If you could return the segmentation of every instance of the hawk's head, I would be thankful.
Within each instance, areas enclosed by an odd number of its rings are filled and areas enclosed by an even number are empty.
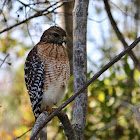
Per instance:
[[[64,43],[66,43],[66,33],[62,28],[55,26],[53,26],[51,27],[44,32],[41,38],[40,42],[47,43],[52,43],[62,45]]]

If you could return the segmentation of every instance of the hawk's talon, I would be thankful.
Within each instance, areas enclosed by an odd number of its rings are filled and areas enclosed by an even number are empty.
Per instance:
[[[46,111],[47,111],[49,115],[53,112],[55,111],[55,109],[48,107],[46,107]]]

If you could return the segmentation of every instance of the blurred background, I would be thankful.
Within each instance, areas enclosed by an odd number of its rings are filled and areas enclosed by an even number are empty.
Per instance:
[[[72,43],[73,20],[72,13],[74,5],[74,2],[65,3],[49,0],[1,0],[0,3],[0,140],[10,140],[14,139],[28,131],[34,125],[34,116],[31,109],[29,97],[24,82],[24,63],[28,53],[36,43],[38,43],[43,32],[51,26],[55,25],[61,27],[66,30],[67,34],[68,51],[71,68],[71,76],[66,96],[63,101],[69,98],[73,93],[72,59],[72,52],[73,54]],[[116,139],[123,140],[129,139],[138,140],[140,136],[140,71],[135,67],[134,63],[130,57],[127,54],[126,56],[110,68],[93,83],[88,88],[88,106],[87,119],[85,133],[85,140],[93,139],[112,140]],[[103,0],[90,0],[89,4],[87,24],[87,36],[88,78],[89,79],[97,72],[108,62],[124,49],[124,47],[116,35],[108,18],[105,8]],[[136,38],[140,36],[140,0],[109,0],[111,11],[115,21],[126,42],[130,45]],[[49,121],[47,128],[49,140],[61,140],[66,139],[59,121],[56,117],[50,122]],[[73,103],[72,103],[63,110],[67,113],[70,120],[72,119]],[[140,63],[140,45],[137,45],[133,51]],[[28,133],[18,139],[24,140],[28,140],[32,131],[29,131]]]

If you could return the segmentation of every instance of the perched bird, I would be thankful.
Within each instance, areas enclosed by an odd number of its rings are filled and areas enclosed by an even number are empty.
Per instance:
[[[36,120],[40,113],[46,110],[49,114],[53,111],[52,109],[53,105],[55,105],[62,100],[66,91],[66,90],[70,75],[70,70],[68,57],[66,47],[66,33],[62,28],[55,26],[53,26],[44,32],[41,38],[39,43],[36,45],[34,47],[29,53],[26,59],[25,64],[24,70],[25,72],[25,81],[28,92],[30,97],[31,105]]]

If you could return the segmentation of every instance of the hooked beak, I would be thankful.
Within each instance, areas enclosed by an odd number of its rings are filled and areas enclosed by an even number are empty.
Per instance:
[[[64,36],[63,39],[63,43],[67,44],[66,43],[66,36]]]

